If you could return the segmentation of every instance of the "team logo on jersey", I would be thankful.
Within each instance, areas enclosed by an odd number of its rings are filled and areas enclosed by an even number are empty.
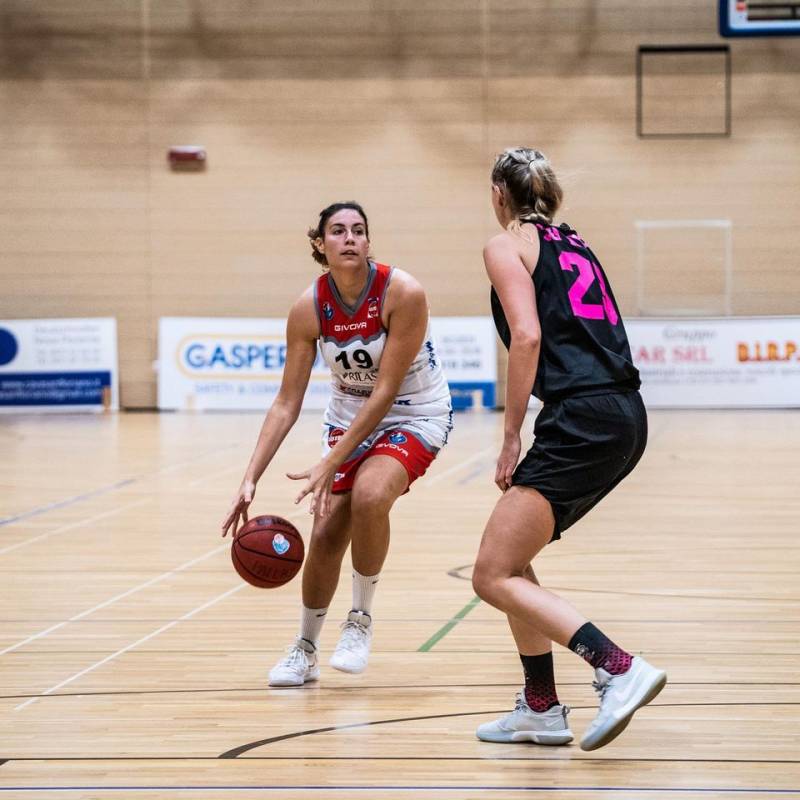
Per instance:
[[[390,434],[388,438],[392,444],[403,444],[407,442],[407,437],[403,433],[399,432],[395,432]]]
[[[379,298],[373,297],[368,299],[368,315],[368,319],[377,318],[379,314]]]
[[[333,427],[329,429],[328,439],[328,443],[329,447],[333,447],[345,433],[346,431],[339,427]]]
[[[283,555],[289,550],[290,544],[282,534],[278,533],[273,537],[272,546],[275,551],[278,555]]]
[[[334,310],[330,303],[329,304],[327,301],[322,304],[322,310],[326,320],[331,320],[334,314]]]

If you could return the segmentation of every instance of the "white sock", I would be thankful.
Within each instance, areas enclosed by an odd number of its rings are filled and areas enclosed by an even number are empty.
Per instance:
[[[354,569],[352,573],[353,585],[353,603],[352,608],[370,615],[373,598],[380,573],[372,576],[364,576]]]
[[[327,614],[328,608],[308,608],[303,605],[302,610],[300,632],[299,634],[301,638],[313,643],[315,647],[318,647],[319,637]]]

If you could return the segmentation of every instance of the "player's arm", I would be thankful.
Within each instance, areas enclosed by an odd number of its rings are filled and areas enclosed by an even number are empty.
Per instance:
[[[519,253],[518,247],[508,234],[500,234],[491,239],[484,248],[484,262],[488,276],[499,297],[509,326],[511,341],[509,349],[504,426],[504,443],[497,465],[495,481],[503,491],[511,486],[511,478],[519,457],[520,448],[520,432],[535,378],[539,357],[541,332],[536,303],[533,281]]]
[[[319,332],[312,291],[310,288],[299,298],[290,311],[287,323],[287,352],[280,389],[264,420],[257,442],[238,492],[222,525],[222,536],[232,527],[234,534],[238,528],[239,517],[247,523],[247,509],[254,496],[256,484],[274,456],[286,436],[298,418],[316,355],[316,344]]]
[[[326,456],[330,463],[338,467],[360,443],[371,434],[391,408],[410,367],[420,350],[427,330],[428,318],[428,305],[424,290],[417,280],[408,274],[395,269],[386,295],[387,337],[375,386],[370,396],[366,400],[346,432]]]

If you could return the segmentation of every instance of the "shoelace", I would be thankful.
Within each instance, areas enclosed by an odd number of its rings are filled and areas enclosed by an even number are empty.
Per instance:
[[[530,709],[524,696],[524,691],[516,693],[516,698],[514,711],[524,710],[528,710]],[[567,715],[571,712],[571,707],[562,704],[562,713],[565,723]]]
[[[342,632],[338,647],[347,650],[351,652],[356,649],[362,646],[367,636],[367,628],[354,621],[348,621],[341,624]]]
[[[600,683],[599,681],[593,681],[592,686],[595,692],[598,694],[601,706],[611,684],[611,680],[609,680],[604,683]]]
[[[307,665],[307,655],[305,650],[297,644],[287,647],[287,654],[283,661],[284,665],[290,668],[302,667],[302,669],[305,669]]]

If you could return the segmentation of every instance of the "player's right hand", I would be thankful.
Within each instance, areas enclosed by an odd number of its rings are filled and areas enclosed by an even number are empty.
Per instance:
[[[234,537],[238,533],[240,519],[243,526],[248,522],[248,508],[252,501],[255,495],[256,483],[244,479],[232,502],[227,515],[222,524],[222,537],[224,538],[230,529]]]

